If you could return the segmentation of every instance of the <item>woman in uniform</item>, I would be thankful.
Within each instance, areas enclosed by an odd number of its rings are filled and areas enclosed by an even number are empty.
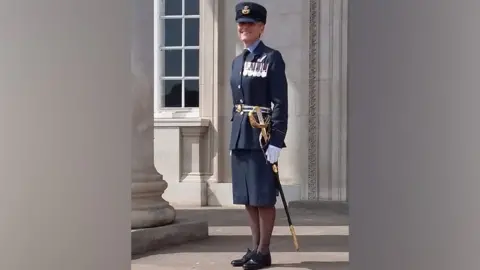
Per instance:
[[[244,46],[244,51],[233,60],[230,81],[233,101],[232,118],[232,126],[230,142],[232,177],[233,203],[244,205],[249,218],[252,235],[252,246],[243,257],[232,261],[232,266],[241,266],[245,269],[261,269],[271,265],[270,242],[276,215],[275,205],[278,193],[276,188],[272,165],[277,162],[282,148],[286,147],[284,142],[287,130],[288,110],[288,90],[283,57],[279,51],[265,45],[260,39],[266,26],[267,11],[264,6],[251,2],[243,2],[236,5],[235,10],[238,36]],[[260,107],[263,117],[270,120],[270,138],[267,145],[263,147],[259,144],[260,129],[252,127],[249,122],[248,114],[255,106]]]

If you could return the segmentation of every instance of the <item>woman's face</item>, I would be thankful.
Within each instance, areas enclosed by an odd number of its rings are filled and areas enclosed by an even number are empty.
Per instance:
[[[237,24],[237,29],[240,40],[245,43],[250,43],[260,38],[260,37],[263,32],[264,28],[264,24],[260,22],[252,23],[246,23],[242,22]]]

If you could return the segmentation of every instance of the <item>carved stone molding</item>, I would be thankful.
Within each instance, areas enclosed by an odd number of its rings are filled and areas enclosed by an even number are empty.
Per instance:
[[[346,171],[346,94],[347,40],[348,0],[310,0],[309,50],[309,100],[308,137],[309,145],[308,156],[309,160],[308,170],[307,200],[326,200],[345,201],[347,188]]]
[[[309,144],[308,157],[308,177],[307,196],[308,200],[316,200],[318,197],[318,164],[317,159],[318,149],[318,128],[317,105],[317,100],[319,91],[318,64],[318,36],[319,14],[319,0],[310,0],[310,13],[309,36],[309,106],[308,129],[308,140]]]

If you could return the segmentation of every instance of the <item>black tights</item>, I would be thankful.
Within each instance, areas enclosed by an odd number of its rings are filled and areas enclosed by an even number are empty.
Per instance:
[[[269,253],[270,243],[271,238],[273,229],[275,224],[276,212],[275,207],[262,207],[246,206],[247,214],[248,212],[249,218],[250,226],[252,234],[252,248],[263,254]]]

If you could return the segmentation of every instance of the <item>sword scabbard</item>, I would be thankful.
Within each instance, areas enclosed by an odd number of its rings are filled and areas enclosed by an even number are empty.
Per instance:
[[[249,121],[252,127],[260,129],[261,131],[259,139],[262,150],[268,143],[270,136],[267,130],[268,126],[270,122],[268,117],[266,122],[259,107],[254,107],[253,111],[250,111],[248,115]],[[291,221],[290,212],[289,214],[287,202],[280,182],[277,163],[272,164],[272,169],[274,173],[275,177],[275,181],[276,187],[279,191],[284,206],[288,221],[291,234],[292,234],[294,244],[296,251],[300,250],[295,230]],[[263,137],[265,145],[262,145],[261,138]],[[256,113],[259,121],[255,119],[254,113]]]
[[[289,226],[291,234],[292,235],[294,244],[296,251],[299,251],[299,246],[295,230],[293,225],[291,225]]]

